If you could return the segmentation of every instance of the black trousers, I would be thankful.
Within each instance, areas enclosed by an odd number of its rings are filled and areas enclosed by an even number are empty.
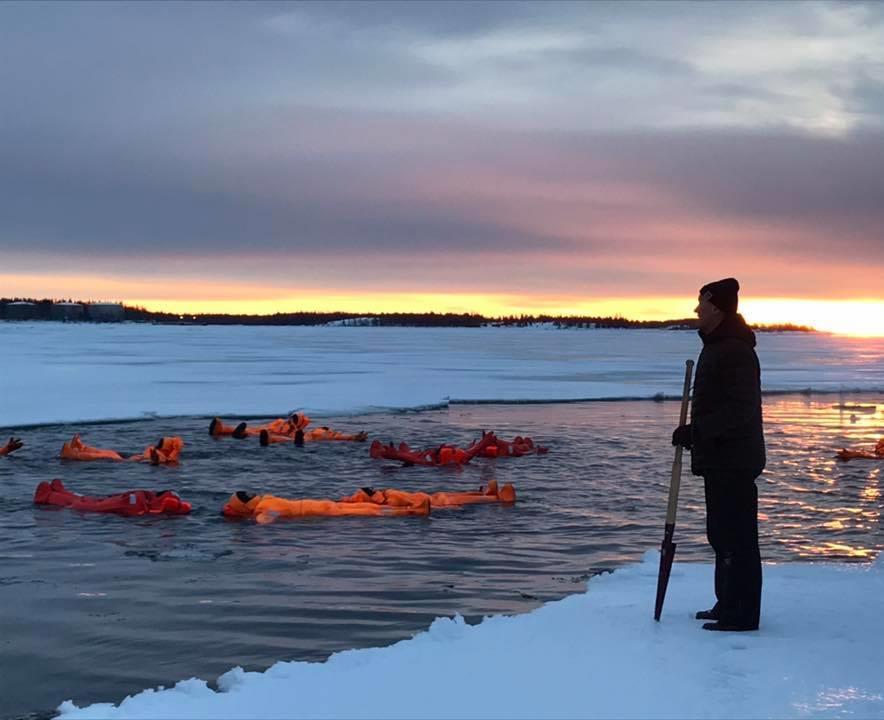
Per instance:
[[[707,518],[707,538],[715,553],[715,579],[716,609],[721,621],[754,628],[759,626],[762,582],[761,560],[758,539],[758,515],[757,489],[754,477],[730,473],[708,473],[704,477]]]

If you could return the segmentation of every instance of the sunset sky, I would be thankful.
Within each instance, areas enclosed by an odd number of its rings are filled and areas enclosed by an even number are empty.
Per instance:
[[[741,280],[743,307],[749,321],[810,323],[832,331],[884,335],[884,3],[429,3],[6,3],[0,3],[0,295],[117,300],[173,311],[399,310],[619,314],[642,319],[690,316],[700,284],[731,274]]]

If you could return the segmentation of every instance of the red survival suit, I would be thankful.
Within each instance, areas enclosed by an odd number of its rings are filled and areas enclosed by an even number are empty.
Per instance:
[[[837,451],[836,455],[839,459],[847,461],[853,459],[884,459],[884,436],[877,441],[874,451],[871,452],[867,451],[843,449]]]
[[[472,444],[465,450],[456,446],[446,444],[421,450],[412,450],[404,441],[396,448],[392,444],[385,445],[375,439],[370,446],[370,457],[397,460],[407,464],[439,466],[444,465],[460,465],[468,463],[472,458],[497,441],[494,433],[487,433],[477,442]]]
[[[78,495],[67,490],[60,479],[55,479],[50,482],[41,482],[35,490],[34,503],[40,505],[49,505],[65,507],[86,512],[113,513],[125,516],[160,515],[177,515],[186,514],[191,511],[191,504],[183,500],[170,490],[160,491],[133,490],[116,495],[100,498]]]
[[[517,436],[511,441],[506,441],[496,437],[495,442],[482,449],[480,453],[482,457],[494,458],[499,457],[517,457],[529,454],[545,454],[549,451],[547,447],[539,446],[535,445],[533,439],[527,436]]]

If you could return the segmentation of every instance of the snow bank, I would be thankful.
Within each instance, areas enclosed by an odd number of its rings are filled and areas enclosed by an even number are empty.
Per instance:
[[[658,559],[653,551],[642,562],[590,580],[588,592],[551,603],[525,616],[489,618],[473,627],[459,619],[437,619],[426,632],[387,648],[337,652],[324,663],[279,662],[262,674],[236,668],[219,677],[217,693],[197,678],[183,681],[171,689],[145,691],[116,705],[99,704],[80,709],[67,701],[58,708],[63,718],[553,718],[620,717],[627,718],[884,717],[884,622],[879,603],[884,591],[884,555],[874,565],[766,564],[762,627],[758,633],[715,633],[703,631],[692,612],[711,603],[712,569],[711,565],[675,564],[661,623],[654,623],[652,615]]]

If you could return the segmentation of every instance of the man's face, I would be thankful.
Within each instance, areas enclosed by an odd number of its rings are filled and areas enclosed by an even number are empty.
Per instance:
[[[694,310],[698,317],[698,321],[699,329],[705,333],[711,332],[718,326],[723,317],[722,311],[709,301],[705,296],[701,295],[698,299],[698,303]]]

